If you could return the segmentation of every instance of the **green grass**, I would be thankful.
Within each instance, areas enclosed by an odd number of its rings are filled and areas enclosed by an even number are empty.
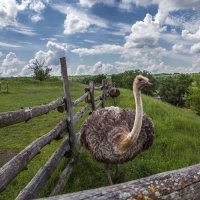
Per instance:
[[[148,150],[137,156],[134,160],[120,166],[120,169],[122,174],[119,182],[127,181],[147,176],[164,171],[180,168],[200,162],[200,142],[199,138],[200,132],[200,117],[187,110],[176,108],[170,105],[143,95],[144,112],[152,118],[155,126],[155,138],[153,146]],[[49,81],[41,83],[30,79],[9,79],[9,93],[0,93],[0,112],[20,109],[22,107],[28,107],[47,103],[63,95],[62,82],[59,80]],[[50,131],[65,115],[54,111],[46,115],[35,118],[26,123],[21,123],[0,129],[0,165],[2,165],[18,152],[38,137]],[[103,164],[96,162],[85,150],[81,154],[80,160],[73,170],[69,183],[66,186],[63,193],[71,192],[109,185],[104,172]],[[14,199],[20,191],[32,178],[40,167],[45,163],[61,142],[62,141],[53,141],[51,145],[47,145],[41,152],[41,154],[34,158],[28,166],[28,170],[24,171],[14,179],[4,192],[0,193],[0,199]],[[117,106],[124,107],[134,108],[134,104],[132,92],[121,88],[121,94],[117,101]],[[39,196],[47,196],[52,188],[63,166],[66,162],[66,159],[63,159],[44,189]],[[85,85],[74,83],[70,86],[73,100],[81,96],[84,92]],[[78,131],[87,114],[76,124],[76,131]],[[73,113],[77,112],[85,104],[81,104],[74,109]],[[107,106],[112,105],[112,100],[107,100]]]

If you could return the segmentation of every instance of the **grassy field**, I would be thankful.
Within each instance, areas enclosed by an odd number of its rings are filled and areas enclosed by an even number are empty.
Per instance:
[[[187,110],[176,108],[170,105],[143,95],[144,111],[152,118],[155,126],[155,140],[153,146],[147,151],[137,156],[134,160],[120,166],[122,175],[118,182],[122,182],[148,176],[156,173],[179,168],[194,164],[200,162],[200,117]],[[26,78],[24,79],[9,79],[9,93],[0,93],[0,112],[2,112],[20,109],[22,107],[28,107],[47,103],[63,95],[62,82],[57,79],[50,81],[40,83],[31,79]],[[65,115],[54,111],[46,115],[33,119],[26,123],[21,123],[0,129],[0,166],[2,165],[18,152],[38,137],[50,131]],[[63,193],[76,191],[108,185],[103,166],[101,163],[97,163],[87,152],[83,151],[79,162],[75,167],[70,178],[70,182],[67,184]],[[61,142],[62,141],[53,141],[51,145],[47,145],[41,152],[41,154],[34,158],[28,166],[28,170],[24,171],[14,179],[4,192],[0,193],[0,199],[14,199],[22,188],[30,181],[40,167],[45,163]],[[117,101],[117,106],[124,107],[134,108],[134,104],[132,92],[121,88],[121,94]],[[67,160],[63,159],[50,180],[39,196],[47,196],[54,184],[62,167]],[[85,85],[74,83],[70,86],[73,100],[85,93],[84,92]],[[79,130],[81,124],[84,120],[84,117],[76,126],[76,131]],[[83,105],[83,103],[73,110],[73,114],[80,109]],[[112,100],[107,100],[107,106],[112,105]]]

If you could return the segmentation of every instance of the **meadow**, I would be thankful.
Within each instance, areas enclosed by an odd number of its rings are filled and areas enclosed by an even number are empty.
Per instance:
[[[155,138],[153,146],[148,150],[139,155],[133,160],[120,166],[121,176],[119,182],[123,182],[136,179],[165,171],[176,169],[195,164],[200,162],[200,117],[189,110],[178,108],[147,96],[143,95],[143,100],[144,112],[152,118],[155,128]],[[13,78],[1,80],[1,82],[9,81],[9,93],[4,92],[0,93],[0,112],[4,112],[8,111],[17,110],[23,107],[31,107],[37,105],[45,104],[63,95],[62,81],[58,78],[53,78],[48,81],[41,82],[28,78]],[[56,110],[46,115],[32,119],[26,123],[21,123],[0,129],[0,167],[21,150],[37,138],[43,135],[52,129],[66,114],[58,113]],[[109,185],[104,171],[104,168],[102,164],[95,161],[86,151],[82,151],[79,162],[74,168],[69,181],[67,184],[63,193],[71,192]],[[24,171],[14,179],[4,192],[0,194],[0,200],[14,199],[18,194],[26,185],[40,168],[49,158],[62,141],[54,141],[42,149],[41,153],[30,162],[28,169]],[[125,89],[120,89],[121,94],[117,101],[117,106],[125,108],[135,108],[132,91]],[[41,193],[40,197],[48,195],[54,185],[63,166],[67,159],[63,159]],[[80,97],[84,92],[85,85],[71,81],[70,85],[72,100]],[[87,112],[84,117],[77,123],[75,128],[78,133],[80,126],[88,115]],[[77,112],[84,105],[81,104],[74,108],[73,113]],[[109,98],[105,104],[110,107],[113,102]]]

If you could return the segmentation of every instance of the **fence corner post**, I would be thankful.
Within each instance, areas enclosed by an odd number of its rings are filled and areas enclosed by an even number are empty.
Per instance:
[[[61,70],[61,72],[63,79],[64,97],[65,105],[67,113],[67,121],[69,132],[69,137],[70,145],[72,153],[72,154],[76,154],[76,136],[74,130],[73,115],[71,105],[71,97],[69,89],[69,83],[67,70],[67,66],[65,57],[61,57],[63,58],[60,58]]]

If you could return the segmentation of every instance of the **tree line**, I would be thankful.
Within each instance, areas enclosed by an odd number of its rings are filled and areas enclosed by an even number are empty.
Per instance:
[[[146,77],[148,77],[152,85],[146,88],[142,91],[147,95],[160,97],[161,100],[169,103],[175,106],[184,107],[190,108],[195,111],[200,115],[200,74],[181,74],[177,73],[172,75],[173,74],[168,74],[154,75],[147,71],[135,70],[130,70],[122,73],[116,74],[112,74],[110,77],[115,86],[121,88],[132,89],[133,80],[136,76],[140,74]],[[37,80],[43,81],[50,77],[50,73],[52,69],[45,65],[45,62],[41,61],[35,60],[30,67],[33,72],[33,77]],[[88,84],[90,80],[93,80],[95,84],[101,84],[103,79],[106,79],[108,76],[104,74],[97,75],[89,76],[84,76],[78,77],[77,81],[82,82],[80,83]]]

